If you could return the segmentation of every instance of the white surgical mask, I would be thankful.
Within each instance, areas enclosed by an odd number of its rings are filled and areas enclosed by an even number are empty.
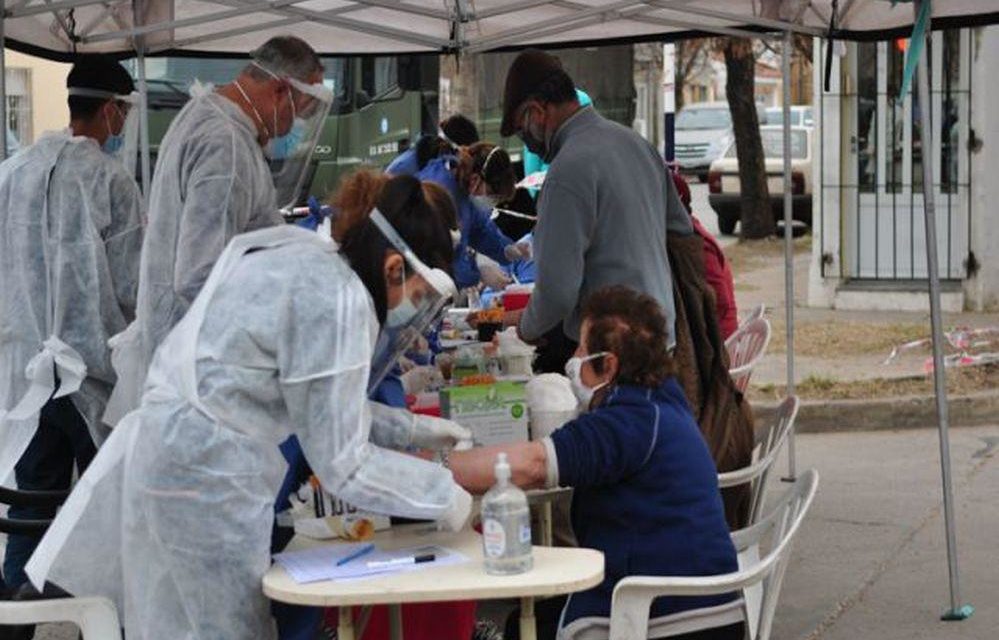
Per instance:
[[[471,199],[475,206],[486,211],[491,212],[495,209],[498,203],[498,198],[491,195],[472,195]]]
[[[591,354],[585,357],[572,357],[567,361],[565,369],[566,374],[570,381],[573,392],[575,396],[580,403],[584,410],[588,410],[592,401],[594,394],[600,389],[607,385],[609,382],[604,382],[593,388],[586,387],[581,378],[581,368],[584,363],[608,355],[608,352],[600,352],[595,354]]]

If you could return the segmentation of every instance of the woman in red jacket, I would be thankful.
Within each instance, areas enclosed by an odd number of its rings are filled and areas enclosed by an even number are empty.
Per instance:
[[[704,254],[705,278],[715,292],[718,324],[723,339],[727,339],[738,328],[738,321],[732,272],[720,245],[712,234],[706,230],[691,210],[691,192],[685,180],[678,171],[671,168],[670,172],[681,200],[691,217],[695,231],[704,241]]]

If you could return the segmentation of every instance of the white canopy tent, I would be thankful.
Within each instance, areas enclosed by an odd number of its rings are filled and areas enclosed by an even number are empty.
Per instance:
[[[69,61],[75,53],[105,53],[139,58],[140,91],[145,91],[143,58],[147,55],[245,55],[274,35],[291,33],[305,39],[321,54],[463,53],[532,45],[551,46],[680,39],[706,35],[784,37],[784,166],[788,393],[794,392],[794,337],[792,239],[788,44],[792,33],[847,40],[872,40],[908,36],[912,31],[921,0],[807,0],[5,0],[0,19],[0,65],[4,46],[52,59]],[[951,599],[945,619],[964,619],[972,610],[961,603],[953,512],[945,380],[932,172],[934,163],[924,162],[925,225],[943,489]],[[932,28],[939,29],[999,23],[998,0],[946,0],[931,7]],[[919,69],[917,86],[922,104],[930,104],[924,53]],[[149,175],[147,126],[143,117],[143,176]],[[922,110],[922,136],[927,149],[931,131],[929,110]],[[0,117],[5,118],[4,74],[0,74]],[[794,476],[794,448],[791,439],[789,472]],[[0,127],[0,155],[3,151],[4,127]]]
[[[823,37],[832,25],[839,39],[883,37],[892,30],[902,35],[913,25],[911,8],[884,0],[134,0],[5,0],[5,34],[9,46],[63,59],[75,51],[130,55],[144,44],[146,54],[187,52],[242,55],[274,35],[292,32],[309,42],[321,53],[340,54],[482,51],[511,46],[569,44],[583,42],[676,38],[700,32],[727,33],[744,28],[800,32]],[[936,27],[999,19],[999,6],[988,0],[949,0],[935,8]]]

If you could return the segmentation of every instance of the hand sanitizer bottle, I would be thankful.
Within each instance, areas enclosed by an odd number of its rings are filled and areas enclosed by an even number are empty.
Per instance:
[[[529,571],[533,566],[531,537],[530,514],[525,493],[510,482],[511,470],[505,453],[499,453],[495,467],[496,484],[486,493],[482,501],[482,519],[485,568],[487,573],[495,575],[512,575]]]

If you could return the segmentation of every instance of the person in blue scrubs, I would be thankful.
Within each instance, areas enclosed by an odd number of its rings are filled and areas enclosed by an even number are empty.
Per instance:
[[[415,144],[395,158],[388,166],[385,172],[391,175],[415,175],[432,159],[438,157],[444,153],[454,153],[459,146],[469,146],[476,143],[480,140],[477,128],[471,120],[460,114],[454,114],[440,122],[438,132],[434,134],[425,134],[420,137]]]
[[[447,155],[431,160],[416,176],[422,180],[436,183],[448,190],[456,206],[461,236],[455,254],[453,269],[455,281],[459,289],[477,286],[481,281],[494,288],[500,288],[510,279],[501,272],[481,272],[475,258],[476,252],[485,255],[501,265],[506,265],[515,260],[530,257],[529,246],[514,242],[500,231],[491,217],[492,211],[498,204],[511,198],[514,194],[516,177],[509,155],[501,147],[488,143],[477,143],[471,146],[459,148],[455,155]]]

